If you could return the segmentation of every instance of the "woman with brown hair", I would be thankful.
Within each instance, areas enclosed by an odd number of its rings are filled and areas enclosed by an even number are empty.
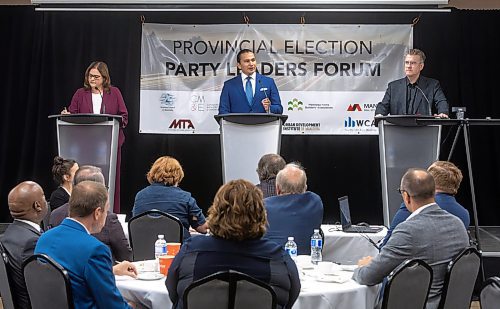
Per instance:
[[[208,212],[208,225],[211,237],[193,237],[182,245],[181,250],[172,263],[167,276],[166,285],[175,308],[182,308],[182,302],[184,290],[192,282],[220,271],[235,270],[244,273],[270,285],[277,294],[278,308],[291,308],[300,293],[300,283],[297,269],[295,264],[285,250],[277,244],[266,239],[262,238],[266,231],[267,219],[261,190],[248,181],[240,179],[231,181],[221,187],[218,191]]]
[[[147,174],[147,178],[150,185],[137,193],[131,215],[135,216],[150,210],[156,209],[172,215],[180,219],[184,227],[184,240],[190,236],[189,231],[190,226],[200,233],[206,233],[207,225],[205,217],[190,192],[182,190],[179,186],[184,177],[184,172],[179,162],[174,158],[167,156],[162,156],[155,161]]]

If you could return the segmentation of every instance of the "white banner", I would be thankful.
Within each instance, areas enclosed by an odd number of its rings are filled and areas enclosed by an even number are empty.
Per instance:
[[[318,134],[339,135],[378,134],[373,121],[375,106],[383,97],[388,82],[404,76],[403,56],[413,40],[411,25],[206,25],[198,26],[151,24],[144,24],[142,35],[140,107],[140,133],[196,134],[219,134],[219,127],[213,116],[218,113],[219,96],[224,82],[239,73],[236,66],[236,54],[240,49],[249,48],[255,52],[259,73],[274,78],[279,90],[284,112],[289,117],[283,128],[283,134]]]

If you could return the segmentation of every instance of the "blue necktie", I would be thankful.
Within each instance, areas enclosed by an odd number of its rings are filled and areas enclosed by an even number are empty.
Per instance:
[[[246,79],[247,80],[246,82],[245,91],[247,99],[249,106],[253,105],[252,104],[253,98],[253,91],[251,81],[250,82],[251,78],[249,75]]]

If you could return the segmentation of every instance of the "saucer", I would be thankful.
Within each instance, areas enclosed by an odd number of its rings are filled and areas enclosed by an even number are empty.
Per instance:
[[[166,277],[162,274],[157,272],[142,272],[144,273],[140,273],[137,275],[137,279],[147,281],[158,280]]]

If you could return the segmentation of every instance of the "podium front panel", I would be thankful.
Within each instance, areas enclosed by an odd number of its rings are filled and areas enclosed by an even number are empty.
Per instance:
[[[57,120],[58,148],[59,155],[64,158],[77,160],[79,166],[88,165],[92,165],[101,168],[109,194],[110,209],[113,209],[115,183],[116,170],[117,140],[114,130],[118,131],[118,121],[108,121],[96,124],[79,124],[69,123],[62,120]]]
[[[221,135],[221,145],[223,173],[223,182],[225,183],[231,180],[243,178],[255,184],[260,182],[256,171],[258,160],[265,154],[273,153],[279,155],[281,138],[281,120],[278,120],[262,124],[255,124],[249,125],[230,122],[222,119],[220,123]]]
[[[441,126],[437,125],[425,126],[400,126],[381,121],[379,125],[379,142],[381,174],[383,207],[384,225],[389,226],[395,214],[403,201],[401,196],[397,191],[400,185],[401,178],[408,168],[418,168],[427,169],[429,165],[439,159],[440,145]]]

